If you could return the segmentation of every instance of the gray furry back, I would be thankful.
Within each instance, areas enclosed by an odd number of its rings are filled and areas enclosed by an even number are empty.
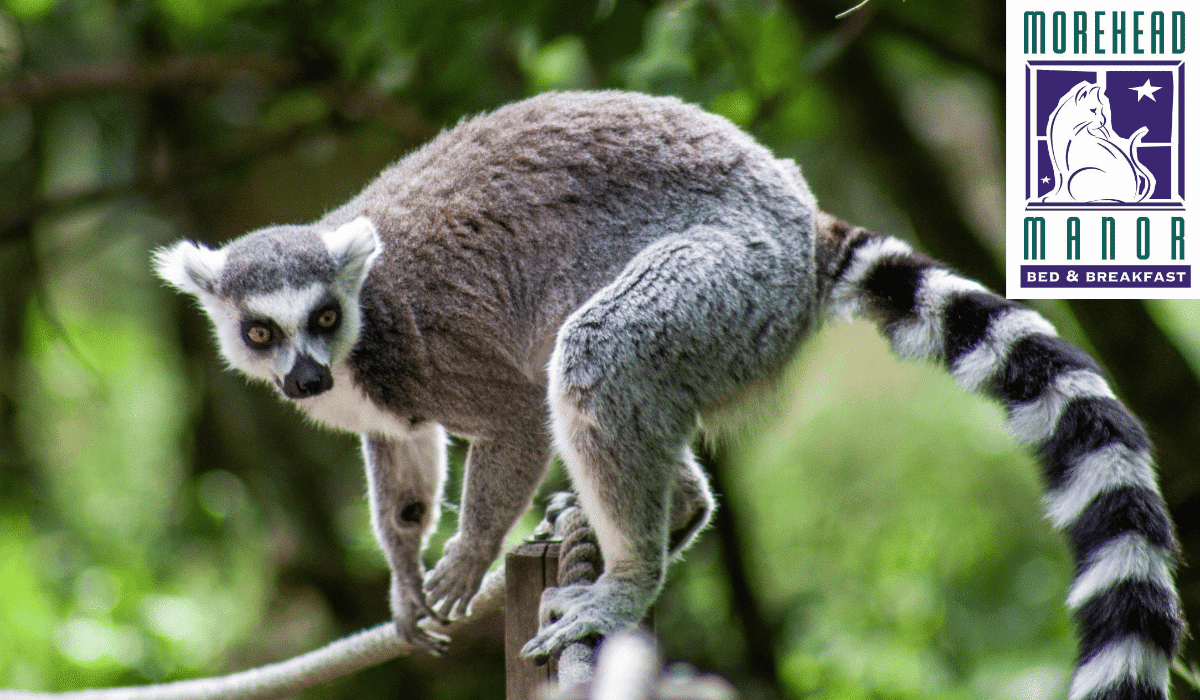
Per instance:
[[[361,194],[316,225],[335,225],[365,215],[377,224],[384,244],[383,260],[375,268],[370,282],[389,292],[411,298],[417,316],[436,326],[438,320],[467,315],[488,325],[480,334],[508,339],[514,358],[531,373],[540,373],[562,319],[613,278],[648,243],[700,224],[750,229],[777,248],[793,265],[796,299],[816,300],[812,260],[812,231],[815,202],[793,162],[779,160],[728,121],[676,100],[621,92],[548,93],[463,121],[389,168]],[[816,314],[810,303],[806,317]]]

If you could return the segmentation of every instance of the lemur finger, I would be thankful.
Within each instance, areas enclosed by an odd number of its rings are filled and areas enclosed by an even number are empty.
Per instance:
[[[539,607],[539,626],[543,628],[558,621],[566,611],[570,609],[575,601],[589,594],[590,587],[586,585],[572,585],[570,586],[546,588],[543,592]]]
[[[468,593],[463,586],[442,598],[436,599],[436,606],[440,614],[448,619],[456,619],[460,617],[465,613],[467,606],[473,597],[473,593]]]
[[[430,600],[441,601],[454,596],[460,585],[458,577],[452,574],[452,569],[444,558],[442,559],[426,577],[422,587],[425,594]]]
[[[449,650],[450,638],[446,635],[418,628],[410,642],[434,656],[442,656]]]
[[[431,654],[437,656],[441,656],[447,652],[451,641],[449,636],[428,630],[423,629],[420,636],[421,642],[421,646]]]
[[[599,624],[594,620],[573,616],[568,616],[544,628],[522,648],[521,654],[540,664],[550,657],[558,654],[568,644],[586,639],[599,633]]]
[[[396,635],[401,641],[423,650],[435,656],[439,656],[445,653],[449,647],[450,639],[447,635],[429,629],[414,622],[396,620]]]
[[[469,595],[463,595],[455,602],[449,616],[453,619],[458,619],[465,616],[467,608],[473,596]]]
[[[410,597],[413,603],[422,616],[433,620],[443,625],[449,624],[450,620],[446,615],[441,614],[430,605],[429,599],[418,591],[412,591]]]
[[[450,581],[436,568],[428,576],[424,582],[422,589],[428,599],[436,601],[442,601],[449,595]]]

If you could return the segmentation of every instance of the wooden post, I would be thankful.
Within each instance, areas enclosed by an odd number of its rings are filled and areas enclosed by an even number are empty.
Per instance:
[[[520,650],[537,632],[539,627],[538,612],[542,591],[547,587],[557,586],[560,542],[525,542],[505,557],[506,590],[505,617],[506,700],[535,700],[539,687],[556,679],[557,671],[553,660],[542,666],[537,666],[520,655]]]

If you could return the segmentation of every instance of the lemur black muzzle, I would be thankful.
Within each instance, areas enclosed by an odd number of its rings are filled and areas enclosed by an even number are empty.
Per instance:
[[[282,390],[289,399],[297,399],[306,398],[318,395],[332,388],[333,382],[329,368],[317,362],[306,354],[299,354],[292,368],[282,382]]]

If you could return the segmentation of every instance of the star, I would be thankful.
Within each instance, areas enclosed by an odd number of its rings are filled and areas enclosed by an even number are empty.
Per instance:
[[[1046,176],[1041,179],[1042,184],[1048,184],[1050,181],[1050,177]]]
[[[1153,93],[1163,88],[1152,86],[1148,77],[1146,81],[1142,86],[1128,88],[1138,93],[1138,103],[1144,97],[1148,97],[1153,101],[1157,101]]]

